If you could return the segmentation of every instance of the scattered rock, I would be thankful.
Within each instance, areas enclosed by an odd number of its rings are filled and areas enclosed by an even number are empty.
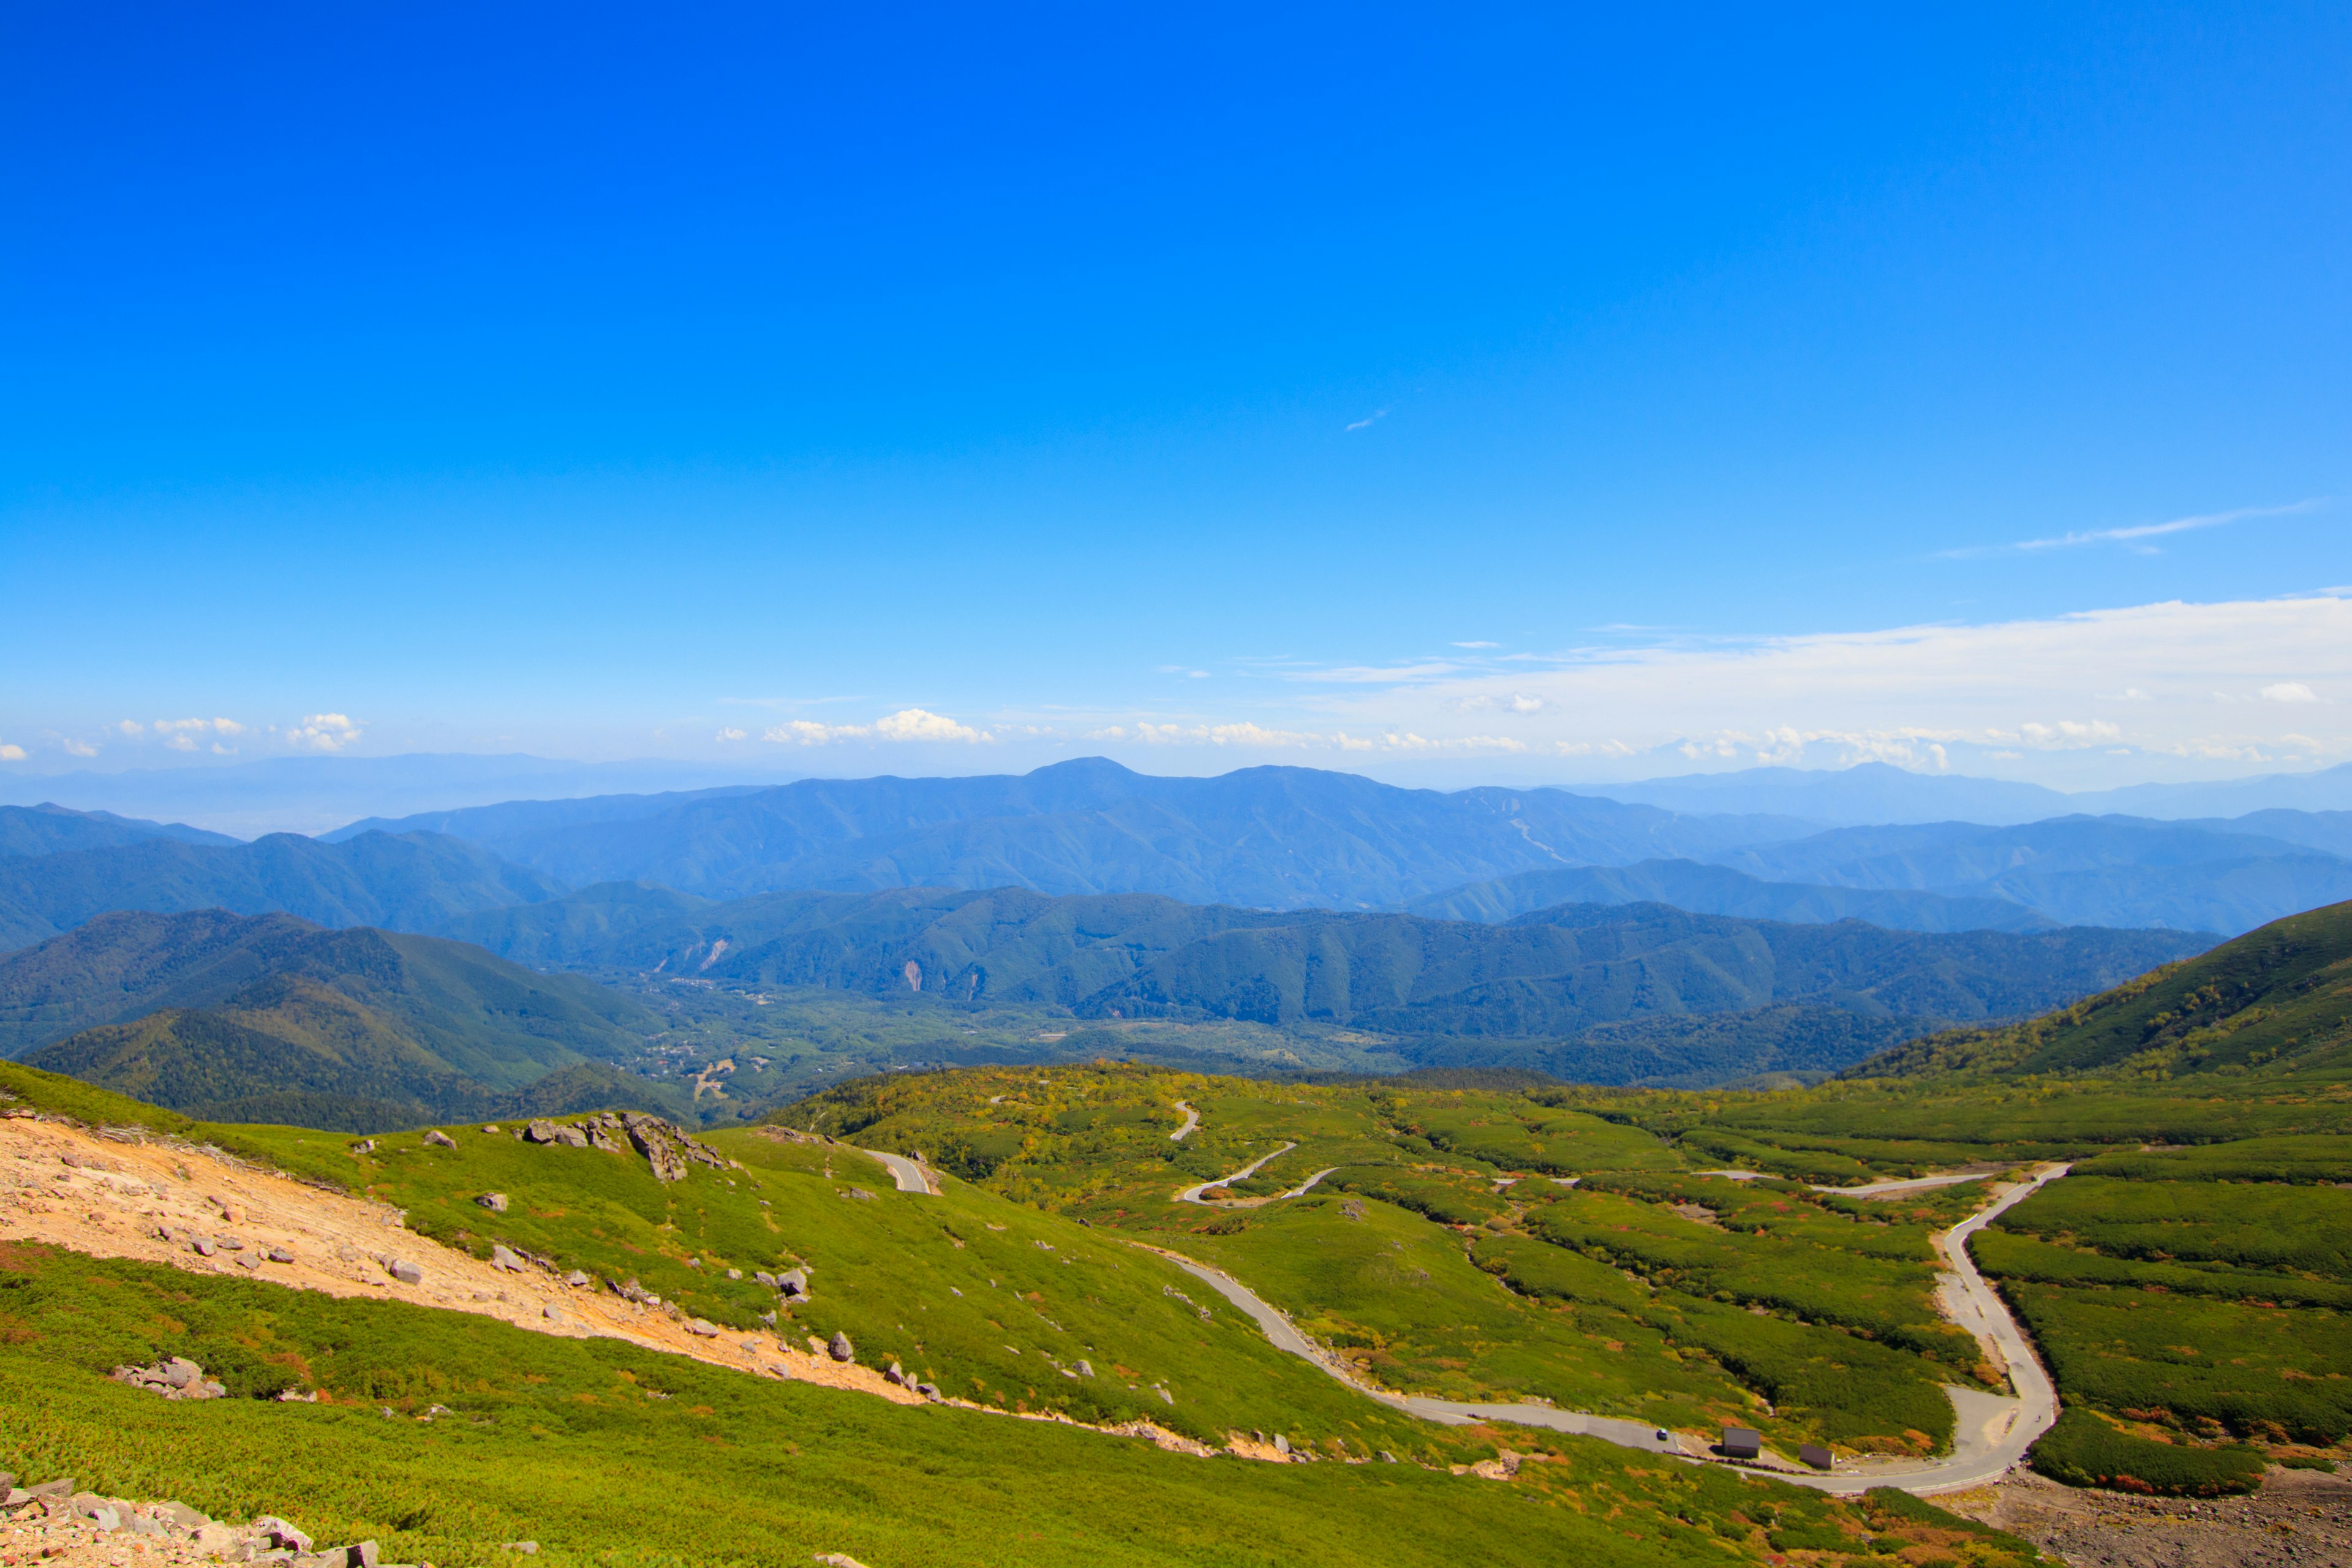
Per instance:
[[[837,1330],[826,1345],[827,1352],[835,1362],[845,1363],[853,1362],[855,1358],[854,1348],[846,1334]]]
[[[658,1118],[638,1112],[625,1113],[621,1121],[632,1145],[646,1158],[657,1180],[667,1182],[683,1180],[687,1173],[685,1151],[688,1142],[680,1131]]]
[[[481,1131],[486,1134],[496,1135],[502,1131],[498,1124],[488,1124],[482,1127]]]
[[[1089,1362],[1085,1359],[1080,1359],[1074,1363],[1074,1368],[1078,1376],[1085,1378],[1092,1378],[1095,1374]]]
[[[547,1144],[555,1142],[557,1136],[556,1124],[550,1121],[541,1119],[529,1121],[522,1131],[526,1142],[534,1144]]]
[[[1377,1452],[1377,1458],[1381,1462],[1391,1464],[1399,1462],[1393,1454],[1384,1449]]]
[[[509,1204],[506,1194],[492,1192],[479,1194],[475,1201],[478,1205],[491,1212],[502,1214],[506,1212]]]
[[[807,1273],[804,1269],[796,1268],[776,1277],[776,1286],[786,1298],[804,1299],[809,1295]]]
[[[811,1562],[826,1565],[830,1568],[866,1568],[865,1564],[844,1553],[829,1552],[814,1554]]]
[[[456,1142],[446,1134],[437,1130],[427,1131],[422,1141],[427,1145],[455,1149]]]
[[[525,1271],[526,1266],[522,1258],[504,1244],[494,1244],[490,1260],[493,1267],[506,1271],[520,1273]]]
[[[119,1364],[110,1375],[115,1381],[160,1394],[169,1400],[196,1400],[224,1397],[227,1391],[217,1382],[205,1380],[201,1365],[183,1358],[170,1357],[144,1368]]]
[[[591,1277],[583,1271],[575,1268],[565,1275],[563,1282],[568,1286],[575,1289],[587,1287],[593,1283]]]
[[[362,1139],[350,1145],[351,1152],[360,1155],[373,1152],[377,1146],[374,1139]]]
[[[544,1320],[552,1322],[560,1323],[564,1321],[562,1312],[551,1304],[542,1308],[542,1316]]]
[[[727,1271],[727,1277],[731,1280],[740,1280],[743,1277],[742,1270],[739,1268],[730,1268]]]
[[[719,1328],[705,1319],[697,1317],[687,1320],[684,1325],[688,1332],[698,1337],[708,1338],[715,1338],[719,1331]]]
[[[524,1554],[536,1554],[539,1550],[538,1543],[534,1541],[518,1541],[501,1543],[500,1550],[519,1552]]]
[[[845,1190],[843,1195],[856,1200],[875,1201],[875,1194],[858,1187],[851,1186]]]
[[[394,1259],[385,1266],[387,1273],[394,1279],[404,1284],[415,1285],[422,1282],[422,1270],[418,1265],[406,1259]]]
[[[885,1381],[894,1385],[905,1387],[907,1382],[902,1368],[898,1363],[894,1360],[884,1373]]]
[[[1286,1436],[1278,1433],[1274,1436],[1273,1443],[1277,1453],[1286,1456],[1291,1453],[1291,1445]]]
[[[943,1396],[940,1390],[934,1384],[928,1382],[919,1382],[914,1385],[915,1391],[932,1402],[940,1402]]]
[[[268,1249],[267,1257],[269,1261],[281,1264],[294,1262],[294,1255],[290,1250],[281,1246],[274,1246]]]
[[[310,1537],[284,1519],[265,1515],[255,1520],[250,1529],[275,1546],[291,1551],[307,1553],[311,1551],[313,1543]]]

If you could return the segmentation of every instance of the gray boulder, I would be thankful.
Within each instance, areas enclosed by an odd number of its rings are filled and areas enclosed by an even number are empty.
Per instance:
[[[557,1138],[557,1127],[551,1121],[539,1119],[529,1121],[523,1131],[522,1136],[529,1143],[544,1145],[554,1142]]]
[[[776,1277],[776,1285],[786,1298],[805,1298],[809,1295],[807,1273],[803,1268],[796,1268]]]
[[[494,1244],[490,1261],[493,1267],[507,1271],[520,1273],[525,1271],[526,1266],[522,1258],[504,1244]]]
[[[490,1212],[502,1214],[508,1211],[509,1202],[507,1195],[502,1193],[492,1192],[479,1194],[474,1202]]]
[[[453,1149],[457,1147],[455,1141],[446,1134],[437,1130],[427,1131],[424,1137],[424,1142],[428,1145]]]
[[[829,1356],[837,1363],[846,1363],[854,1362],[855,1356],[854,1347],[845,1333],[836,1331],[828,1343],[827,1350]]]
[[[422,1270],[418,1265],[406,1259],[395,1259],[386,1266],[386,1271],[394,1279],[404,1284],[415,1285],[422,1282]]]

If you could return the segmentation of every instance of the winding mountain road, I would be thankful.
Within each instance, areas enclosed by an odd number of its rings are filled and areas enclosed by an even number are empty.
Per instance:
[[[1266,1163],[1298,1146],[1296,1142],[1286,1142],[1280,1147],[1239,1170],[1229,1174],[1185,1188],[1173,1194],[1173,1201],[1215,1206],[1211,1201],[1202,1197],[1202,1194],[1211,1187],[1224,1185],[1247,1178]]]
[[[890,1172],[898,1191],[935,1196],[936,1191],[925,1168],[914,1160],[905,1156],[876,1150],[860,1151],[877,1160]]]
[[[1181,1142],[1200,1125],[1200,1113],[1185,1100],[1179,1100],[1173,1102],[1176,1108],[1184,1112],[1185,1119],[1181,1126],[1169,1135],[1171,1141]]]
[[[1843,1473],[1765,1466],[1777,1479],[1836,1493],[1856,1493],[1885,1485],[1920,1494],[1960,1489],[1997,1478],[2014,1465],[2057,1417],[2056,1391],[2021,1327],[1968,1254],[1967,1240],[2005,1211],[2071,1169],[2063,1163],[2046,1168],[1933,1239],[1951,1269],[1942,1276],[1940,1308],[1952,1321],[1976,1336],[1992,1362],[2005,1367],[2019,1396],[2014,1399],[1947,1384],[1957,1419],[1952,1454],[1932,1460],[1853,1460]],[[1348,1363],[1299,1331],[1286,1315],[1224,1272],[1164,1248],[1131,1241],[1203,1280],[1259,1324],[1274,1347],[1306,1360],[1370,1399],[1442,1425],[1496,1420],[1599,1437],[1627,1447],[1706,1462],[1676,1435],[1650,1425],[1533,1404],[1449,1402],[1402,1394],[1369,1384]],[[1876,1191],[1907,1190],[1981,1178],[1976,1174],[1874,1184]],[[1295,1144],[1288,1144],[1223,1181],[1241,1180]],[[1197,1204],[1207,1183],[1177,1195]]]

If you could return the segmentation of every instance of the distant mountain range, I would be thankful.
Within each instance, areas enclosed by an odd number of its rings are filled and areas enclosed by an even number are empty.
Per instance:
[[[516,1107],[646,1101],[649,1088],[601,1064],[632,1058],[664,1022],[639,1004],[578,976],[535,974],[463,942],[363,928],[330,931],[282,913],[243,918],[216,910],[169,915],[115,913],[0,961],[0,1053],[212,1121],[280,1121],[354,1130],[416,1124],[440,1116],[513,1114]]]
[[[1407,912],[1494,921],[1563,902],[1664,902],[1697,912],[1803,921],[1857,918],[1892,929],[2029,931],[2072,924],[2232,932],[2352,896],[2352,812],[2264,811],[2225,821],[2066,816],[2005,827],[1948,822],[1829,828],[1785,815],[1696,816],[1545,790],[1410,791],[1318,770],[1261,767],[1208,779],[1155,779],[1094,759],[1014,777],[805,781],[781,786],[504,803],[347,828],[320,840],[281,834],[241,845],[194,830],[56,807],[1,809],[0,949],[38,942],[107,909],[284,910],[323,923],[441,932],[467,916],[609,881],[644,881],[719,900],[771,890],[1021,887],[1056,896],[1146,892],[1202,905]]]
[[[943,779],[806,780],[772,789],[706,795],[641,814],[582,819],[577,801],[436,814],[429,824],[570,886],[640,879],[721,899],[784,889],[877,889],[899,887],[1023,887],[1051,894],[1146,892],[1192,902],[1227,902],[1263,908],[1388,908],[1451,887],[1541,868],[1709,856],[1736,847],[1795,837],[1813,824],[1772,816],[1696,816],[1545,790],[1408,791],[1349,774],[1298,768],[1255,767],[1212,778],[1159,778],[1089,758],[1019,775]]]
[[[0,858],[34,857],[89,848],[115,847],[160,837],[186,843],[233,846],[240,842],[235,838],[178,824],[163,824],[120,816],[105,812],[80,812],[47,803],[33,806],[0,805]]]
[[[2235,933],[2300,910],[2352,899],[2352,860],[2273,835],[2282,828],[2307,840],[2332,841],[2352,826],[2352,815],[2271,812],[2262,817],[2273,834],[2240,832],[2238,824],[2200,825],[2119,817],[2065,817],[2002,828],[1957,823],[1844,828],[1779,844],[1741,847],[1708,858],[1764,880],[1873,889],[1910,889],[1957,898],[2004,900],[2037,910],[2060,923],[2164,928]]]
[[[142,910],[164,912],[212,909],[251,914],[282,910],[325,926],[373,925],[427,931],[463,913],[551,897],[563,890],[549,879],[472,845],[443,836],[370,833],[333,846],[294,835],[273,835],[248,844],[190,842],[156,835],[110,846],[0,858],[0,949],[26,946],[60,933],[108,910]]]

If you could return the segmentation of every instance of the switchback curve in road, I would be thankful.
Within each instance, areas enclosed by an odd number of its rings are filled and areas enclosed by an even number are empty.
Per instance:
[[[1298,1146],[1295,1142],[1286,1142],[1280,1147],[1235,1172],[1181,1190],[1173,1194],[1173,1201],[1206,1205],[1211,1203],[1201,1195],[1209,1187],[1223,1185],[1248,1178],[1265,1163]]]
[[[882,1151],[866,1150],[861,1151],[883,1164],[890,1172],[898,1191],[931,1195],[937,1191],[924,1167],[913,1159]]]
[[[1171,1141],[1181,1142],[1200,1125],[1200,1112],[1184,1100],[1179,1100],[1173,1102],[1176,1108],[1184,1112],[1185,1119],[1181,1126],[1169,1135]]]
[[[1771,1468],[1776,1479],[1837,1493],[1853,1493],[1885,1485],[1920,1494],[1960,1489],[1995,1479],[2011,1468],[2056,1418],[2055,1390],[2022,1330],[1968,1254],[1967,1239],[2004,1212],[2071,1168],[2063,1163],[2046,1168],[1935,1238],[1951,1266],[1941,1306],[1956,1323],[1972,1332],[2007,1367],[2017,1399],[1948,1385],[1956,1415],[1954,1452],[1939,1460],[1874,1462],[1843,1474]],[[1287,1317],[1226,1273],[1166,1249],[1134,1242],[1201,1279],[1258,1323],[1275,1347],[1303,1358],[1358,1392],[1381,1404],[1444,1425],[1501,1421],[1593,1436],[1628,1447],[1697,1460],[1676,1436],[1649,1425],[1539,1405],[1447,1402],[1402,1394],[1368,1384],[1352,1367],[1301,1333]]]

